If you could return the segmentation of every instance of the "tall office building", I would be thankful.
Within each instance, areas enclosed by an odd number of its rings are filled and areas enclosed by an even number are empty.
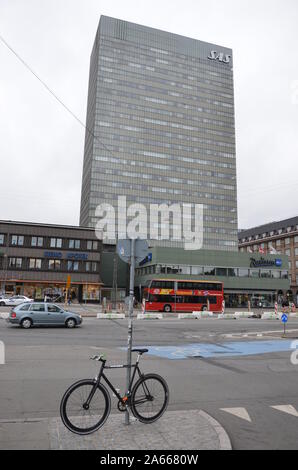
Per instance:
[[[126,196],[128,204],[141,203],[148,207],[150,203],[163,204],[188,203],[204,205],[204,237],[203,248],[238,251],[235,137],[233,82],[233,62],[231,49],[116,19],[101,16],[91,57],[84,160],[82,185],[80,225],[94,227],[98,219],[95,215],[96,206],[105,202],[117,207],[118,196]],[[158,242],[159,245],[180,246],[177,242]]]

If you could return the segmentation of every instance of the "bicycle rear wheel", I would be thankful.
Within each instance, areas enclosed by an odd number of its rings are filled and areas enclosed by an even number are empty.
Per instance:
[[[167,408],[169,400],[169,392],[167,384],[163,378],[156,374],[146,374],[138,380],[133,388],[131,398],[131,409],[135,417],[140,421],[144,423],[152,423],[161,417]]]
[[[60,408],[60,413],[62,421],[67,428],[74,433],[82,435],[89,434],[96,431],[104,424],[108,417],[110,412],[111,403],[109,394],[105,387],[101,384],[96,385],[95,380],[87,379],[75,383],[68,388],[61,401]],[[88,406],[86,403],[91,394],[93,394],[92,398]]]

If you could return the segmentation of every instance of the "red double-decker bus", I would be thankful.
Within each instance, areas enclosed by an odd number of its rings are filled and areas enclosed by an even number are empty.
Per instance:
[[[153,279],[145,290],[146,311],[182,312],[202,311],[207,310],[214,312],[221,312],[224,297],[223,290],[223,283],[215,281],[195,280],[161,279]]]

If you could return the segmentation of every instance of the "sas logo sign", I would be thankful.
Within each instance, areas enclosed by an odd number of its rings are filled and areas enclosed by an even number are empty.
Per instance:
[[[217,51],[211,51],[207,58],[211,60],[217,60],[220,62],[226,63],[227,65],[230,61],[231,57],[231,55],[227,54],[225,54],[221,52],[218,53]]]

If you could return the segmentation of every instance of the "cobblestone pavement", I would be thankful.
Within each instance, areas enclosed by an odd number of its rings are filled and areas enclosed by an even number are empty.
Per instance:
[[[143,424],[134,420],[128,427],[124,422],[124,414],[111,415],[103,427],[93,434],[85,436],[80,436],[72,433],[65,428],[60,419],[53,419],[49,420],[50,449],[82,449],[105,450],[212,450],[220,449],[225,450],[231,449],[229,437],[219,423],[201,410],[192,410],[190,411],[174,411],[168,412],[154,424]]]

